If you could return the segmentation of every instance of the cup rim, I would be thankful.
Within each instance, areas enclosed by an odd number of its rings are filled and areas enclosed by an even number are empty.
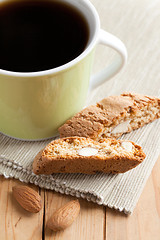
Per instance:
[[[14,77],[37,77],[49,75],[54,74],[72,67],[88,55],[91,51],[95,45],[97,41],[98,35],[99,37],[100,25],[100,20],[97,12],[95,8],[91,3],[89,0],[81,0],[77,2],[82,2],[80,3],[85,4],[85,7],[89,7],[88,8],[92,13],[95,19],[95,24],[96,22],[94,33],[92,39],[86,49],[78,56],[74,59],[67,63],[58,67],[52,69],[40,71],[34,72],[17,72],[0,69],[0,74],[1,74]],[[67,0],[67,2],[68,2],[70,3],[71,2]]]

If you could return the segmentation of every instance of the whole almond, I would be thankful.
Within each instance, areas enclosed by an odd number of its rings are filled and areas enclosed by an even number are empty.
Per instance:
[[[26,210],[30,212],[35,213],[39,212],[42,207],[41,198],[41,197],[36,191],[29,187],[25,186],[15,186],[12,188],[13,194],[13,195],[19,204]]]
[[[55,211],[49,220],[48,219],[47,225],[51,230],[56,231],[63,230],[72,224],[73,222],[77,217],[80,211],[80,205],[78,200],[74,200],[69,202],[62,207]]]

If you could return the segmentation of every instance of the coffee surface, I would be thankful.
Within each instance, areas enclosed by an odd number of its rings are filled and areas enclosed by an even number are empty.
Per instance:
[[[17,1],[0,3],[0,69],[18,72],[36,72],[51,69],[62,65],[72,60],[82,53],[86,46],[89,36],[89,30],[88,25],[83,15],[74,7],[66,3],[58,1],[52,1],[46,0],[44,1]]]

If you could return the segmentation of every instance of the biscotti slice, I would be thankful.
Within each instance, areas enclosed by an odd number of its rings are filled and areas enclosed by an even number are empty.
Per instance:
[[[85,137],[89,137],[95,140],[98,140],[103,138],[112,137],[119,138],[123,133],[127,133],[139,128],[152,121],[160,117],[160,99],[155,97],[146,96],[137,94],[129,93],[124,93],[119,96],[110,96],[97,103],[96,106],[90,106],[84,109],[69,120],[63,125],[59,129],[60,137],[78,136]]]
[[[55,140],[48,144],[35,158],[33,164],[33,172],[38,175],[39,174],[65,173],[79,173],[92,174],[97,172],[112,173],[123,173],[135,167],[142,162],[145,157],[145,155],[140,146],[139,146],[132,142],[113,139],[103,139],[98,142],[93,140],[89,138],[79,137],[69,137]]]

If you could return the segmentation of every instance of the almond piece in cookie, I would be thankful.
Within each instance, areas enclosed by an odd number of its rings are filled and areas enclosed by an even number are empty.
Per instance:
[[[112,173],[122,173],[127,171],[135,167],[143,161],[145,157],[145,155],[141,147],[130,141],[125,141],[108,138],[109,139],[103,139],[98,142],[93,140],[89,138],[79,137],[69,137],[55,140],[48,144],[35,158],[33,164],[33,172],[36,174],[41,174],[64,173],[81,173],[92,174],[97,172]]]
[[[59,129],[60,137],[67,137],[74,136],[89,137],[95,140],[98,140],[103,138],[112,137],[116,138],[120,137],[123,133],[127,133],[139,128],[152,121],[160,117],[160,99],[155,97],[151,97],[137,94],[129,93],[124,93],[119,96],[110,96],[102,100],[95,105],[87,107],[77,114],[63,125]]]

